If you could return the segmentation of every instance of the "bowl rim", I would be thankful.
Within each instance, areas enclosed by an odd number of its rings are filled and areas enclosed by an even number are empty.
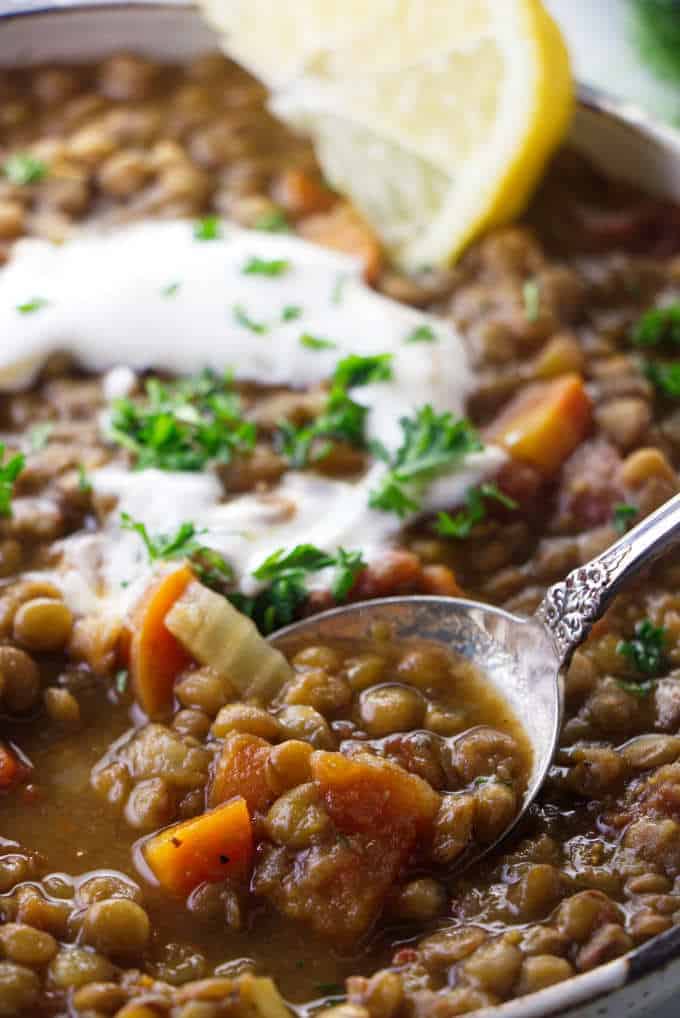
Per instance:
[[[655,974],[660,977],[665,970],[680,959],[680,924],[654,937],[621,957],[537,992],[475,1012],[481,1017],[508,1018],[577,1018],[577,1008],[589,1005]],[[659,121],[637,104],[620,99],[605,90],[578,81],[576,86],[577,108],[616,122],[621,127],[670,152],[680,165],[680,129]],[[43,0],[19,0],[16,6],[0,8],[0,23],[34,17],[66,17],[83,13],[118,12],[122,15],[139,11],[172,11],[200,16],[196,6],[188,0],[55,0],[54,4]]]

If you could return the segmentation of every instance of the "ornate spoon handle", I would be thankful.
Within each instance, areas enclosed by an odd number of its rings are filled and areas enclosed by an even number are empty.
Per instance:
[[[642,521],[600,555],[571,572],[566,579],[550,587],[534,616],[546,626],[552,635],[562,663],[567,663],[576,647],[586,638],[594,622],[601,617],[612,599],[626,581],[680,540],[680,495],[679,493]]]

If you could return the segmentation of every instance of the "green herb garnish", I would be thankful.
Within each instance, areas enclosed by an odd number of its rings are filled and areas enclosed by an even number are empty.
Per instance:
[[[47,167],[45,163],[28,153],[15,153],[7,158],[3,164],[2,169],[4,176],[12,183],[18,185],[26,185],[36,183],[42,180],[47,175]]]
[[[31,452],[39,452],[47,446],[51,434],[54,429],[54,424],[51,422],[44,422],[34,426],[30,431],[28,436],[30,449]]]
[[[299,341],[303,347],[317,351],[333,349],[337,349],[337,343],[332,341],[316,337],[308,333],[303,333]]]
[[[290,232],[290,225],[282,209],[275,209],[262,214],[254,224],[254,228],[261,231],[275,233],[286,232]]]
[[[338,602],[345,600],[355,582],[356,578],[365,565],[360,551],[349,552],[340,548],[336,555],[329,554],[310,544],[301,544],[289,551],[279,549],[267,558],[252,574],[255,578],[268,584],[265,589],[253,597],[246,597],[241,594],[228,594],[230,601],[241,611],[253,618],[260,630],[266,634],[291,623],[295,618],[298,610],[308,597],[307,576],[330,567],[336,567],[336,572],[331,587],[333,595]]]
[[[148,379],[146,386],[146,400],[140,403],[124,398],[113,402],[109,434],[112,439],[134,455],[136,468],[143,469],[153,467],[164,470],[200,471],[211,461],[228,463],[236,451],[252,451],[256,436],[255,425],[241,418],[239,397],[232,389],[230,376],[220,377],[208,370],[199,375],[166,385],[155,379]]]
[[[659,391],[664,395],[672,398],[676,398],[680,397],[680,362],[648,362],[645,366],[645,374]]]
[[[88,476],[85,468],[82,464],[78,464],[78,490],[83,493],[87,493],[92,491],[92,484]]]
[[[507,508],[513,510],[518,508],[518,503],[501,491],[495,484],[486,483],[468,491],[466,497],[466,508],[460,511],[453,517],[447,513],[440,512],[437,519],[436,530],[441,536],[459,539],[467,538],[475,525],[483,521],[487,514],[485,500],[493,500]]]
[[[299,319],[302,314],[302,307],[295,305],[285,306],[282,312],[281,319],[284,322],[290,322]]]
[[[163,288],[162,287],[161,294],[162,296],[167,298],[176,296],[181,288],[181,283],[177,281],[169,284]]]
[[[41,297],[33,297],[25,302],[16,306],[16,310],[21,314],[29,314],[43,309],[49,305],[49,301],[45,298]]]
[[[196,241],[210,241],[220,239],[221,235],[221,226],[219,218],[213,214],[196,221],[193,226],[193,236]]]
[[[389,462],[390,468],[379,487],[370,494],[369,504],[373,507],[405,517],[408,513],[420,510],[423,492],[434,479],[452,471],[468,453],[481,450],[483,446],[476,431],[466,419],[456,419],[448,412],[437,414],[431,405],[425,405],[418,410],[414,416],[401,419],[403,438],[402,445]]]
[[[418,326],[411,331],[406,338],[405,342],[408,343],[435,342],[437,340],[437,336],[431,326],[424,324]]]
[[[299,469],[307,465],[311,461],[318,462],[327,456],[331,448],[331,440],[343,441],[360,448],[365,447],[365,424],[368,412],[367,408],[353,401],[341,387],[334,386],[331,391],[324,412],[311,423],[300,427],[286,421],[280,422],[276,438],[276,443],[281,454],[286,457],[292,467]]]
[[[631,0],[630,6],[636,17],[633,26],[633,37],[636,43],[641,57],[660,80],[675,83],[680,83],[680,10],[677,0]]]
[[[121,513],[121,529],[133,531],[138,534],[145,545],[150,561],[188,559],[202,582],[211,587],[221,589],[233,579],[233,570],[220,553],[215,550],[200,543],[198,538],[202,532],[197,530],[192,522],[183,522],[174,534],[159,534],[152,537],[143,523],[135,520],[126,513]]]
[[[119,695],[122,695],[126,692],[129,678],[128,670],[122,669],[115,674],[115,688]]]
[[[614,527],[619,535],[625,534],[632,525],[639,512],[635,506],[625,503],[620,503],[614,506],[612,518]]]
[[[242,305],[234,305],[232,310],[234,319],[237,323],[252,332],[260,335],[268,332],[268,328],[265,324],[252,320]]]
[[[629,641],[621,641],[617,647],[617,652],[628,660],[639,674],[652,678],[657,677],[667,669],[668,665],[666,654],[666,631],[664,627],[655,627],[648,618],[637,623],[634,638]]]
[[[528,322],[535,323],[538,319],[540,315],[540,305],[541,297],[540,286],[537,280],[531,279],[525,282],[523,286],[522,292],[525,316]]]
[[[5,445],[0,442],[0,517],[9,518],[12,514],[12,500],[15,482],[25,465],[25,458],[23,454],[19,453],[11,457],[5,462]]]
[[[244,266],[242,270],[243,274],[250,275],[260,275],[270,277],[278,277],[287,272],[290,266],[290,262],[287,259],[265,260],[253,255]]]
[[[680,302],[663,307],[653,308],[644,313],[632,329],[631,337],[634,344],[643,348],[659,346],[665,344],[673,344],[680,345]]]
[[[346,389],[363,386],[377,382],[388,381],[393,378],[392,360],[394,355],[388,353],[383,354],[364,356],[351,354],[342,359],[336,366],[332,379],[333,385]]]
[[[638,682],[619,678],[617,683],[623,690],[639,699],[644,699],[651,693],[654,687],[654,679],[643,680]]]

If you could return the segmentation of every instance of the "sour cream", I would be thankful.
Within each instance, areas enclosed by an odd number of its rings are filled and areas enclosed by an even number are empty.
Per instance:
[[[0,389],[11,390],[31,385],[48,355],[64,349],[89,370],[108,372],[104,392],[112,399],[130,390],[136,372],[150,367],[188,375],[208,366],[218,372],[230,369],[236,379],[270,385],[311,386],[331,376],[338,361],[349,354],[392,354],[392,379],[352,390],[352,398],[368,407],[367,434],[393,452],[402,442],[401,419],[426,403],[461,416],[473,380],[460,336],[445,322],[378,295],[363,283],[359,263],[287,235],[271,235],[223,225],[218,240],[196,241],[190,222],[143,222],[107,232],[85,231],[60,247],[35,238],[19,242],[0,279]],[[242,590],[253,591],[252,571],[274,550],[308,541],[331,553],[339,547],[361,549],[367,562],[376,561],[393,542],[401,525],[396,516],[369,508],[369,494],[386,468],[378,462],[357,482],[324,478],[312,472],[289,471],[272,491],[226,498],[215,475],[126,470],[114,465],[96,471],[91,479],[97,493],[117,497],[118,505],[101,533],[64,540],[61,580],[67,599],[75,611],[105,610],[123,614],[149,579],[150,566],[139,537],[119,528],[122,511],[145,524],[151,534],[172,533],[187,519],[203,531],[201,541],[219,551],[233,564]],[[460,504],[467,490],[497,472],[505,457],[499,448],[487,447],[431,486],[422,507],[428,511]],[[285,265],[275,276],[243,271],[254,258]],[[425,327],[428,341],[413,341],[414,332]],[[325,341],[318,350],[302,336]]]

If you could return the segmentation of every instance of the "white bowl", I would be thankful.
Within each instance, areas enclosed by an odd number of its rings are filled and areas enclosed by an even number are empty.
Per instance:
[[[166,60],[187,59],[216,46],[216,38],[193,7],[174,0],[161,3],[130,0],[102,3],[62,2],[50,7],[38,0],[28,0],[8,11],[0,9],[0,68],[56,61],[91,61],[123,48]],[[475,1013],[476,1018],[551,1018],[630,1018],[646,1014],[680,990],[680,926],[651,940],[624,957],[529,996]],[[680,201],[680,132],[654,122],[639,109],[583,87],[570,141],[605,172],[657,194]]]

